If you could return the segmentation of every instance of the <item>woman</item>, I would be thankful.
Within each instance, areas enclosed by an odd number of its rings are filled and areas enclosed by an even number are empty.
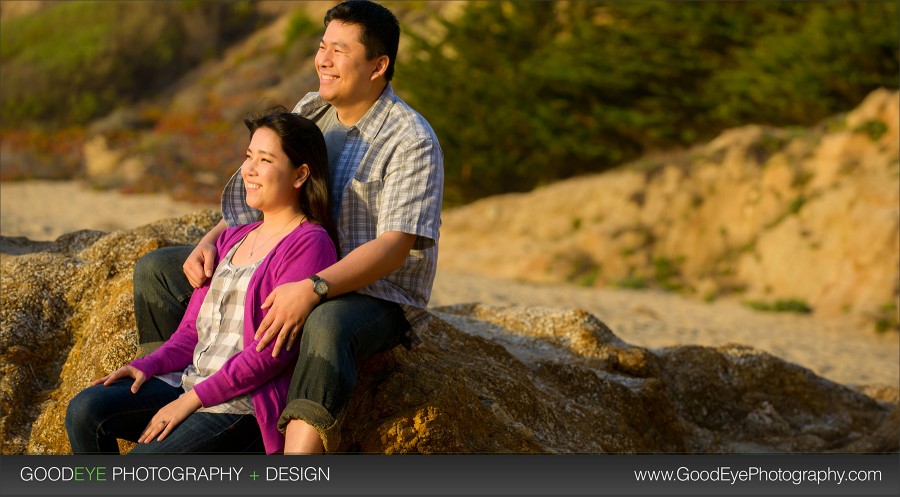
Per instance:
[[[274,343],[257,353],[254,332],[266,313],[261,307],[267,295],[278,285],[307,278],[336,262],[336,234],[332,220],[329,196],[326,145],[316,124],[279,107],[261,116],[244,120],[252,137],[240,172],[245,183],[247,204],[263,213],[263,221],[227,229],[217,240],[217,254],[223,254],[210,281],[193,293],[183,320],[169,340],[154,352],[99,379],[69,402],[65,424],[74,453],[118,453],[117,437],[139,443],[131,453],[225,452],[283,452],[284,438],[275,426],[286,401],[286,394],[296,359],[296,352],[272,357]]]

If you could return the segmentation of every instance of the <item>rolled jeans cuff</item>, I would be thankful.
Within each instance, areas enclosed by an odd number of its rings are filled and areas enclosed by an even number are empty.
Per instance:
[[[330,453],[336,451],[341,441],[341,425],[340,420],[331,415],[322,405],[307,399],[296,399],[289,402],[283,411],[278,422],[278,429],[284,434],[289,422],[296,419],[306,422],[318,432],[323,442],[325,452]]]

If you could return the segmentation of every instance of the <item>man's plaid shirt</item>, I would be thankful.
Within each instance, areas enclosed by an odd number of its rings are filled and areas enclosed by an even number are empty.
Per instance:
[[[413,248],[402,267],[357,292],[401,304],[412,329],[409,337],[411,344],[420,343],[419,332],[426,326],[430,316],[426,309],[436,271],[443,185],[443,154],[435,134],[426,120],[394,94],[389,83],[381,96],[357,124],[350,128],[331,185],[333,198],[341,198],[337,223],[342,257],[367,242],[388,231],[397,231],[418,236]],[[256,221],[260,213],[246,205],[243,181],[239,169],[228,182],[222,197],[222,211],[227,224],[231,226]],[[306,95],[294,108],[294,112],[315,122],[319,121],[330,105],[313,92]],[[346,177],[341,178],[340,171],[347,171]]]

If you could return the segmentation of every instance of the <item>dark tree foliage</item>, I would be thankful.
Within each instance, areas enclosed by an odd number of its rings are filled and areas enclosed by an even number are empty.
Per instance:
[[[414,60],[398,70],[397,85],[433,125],[445,151],[447,203],[462,202],[497,193],[526,190],[561,178],[608,169],[650,150],[688,145],[715,135],[725,127],[753,122],[777,125],[811,124],[826,115],[851,109],[873,88],[899,86],[897,2],[682,2],[674,1],[626,2],[558,1],[554,2],[471,2],[458,19],[444,23],[445,35],[439,38],[411,35]]]
[[[852,1],[802,4],[802,22],[795,26],[784,23],[751,44],[734,51],[735,65],[715,75],[712,90],[718,90],[717,114],[725,124],[751,122],[811,124],[836,112],[846,111],[856,105],[873,89],[879,87],[897,88],[900,63],[900,21],[897,1]]]

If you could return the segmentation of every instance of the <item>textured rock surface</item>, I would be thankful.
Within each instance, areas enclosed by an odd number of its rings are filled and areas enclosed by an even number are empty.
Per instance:
[[[851,313],[897,326],[900,252],[900,162],[897,144],[900,140],[900,92],[877,89],[853,111],[804,130],[748,126],[725,131],[713,141],[682,153],[644,159],[615,171],[563,181],[528,193],[491,197],[445,213],[443,218],[440,268],[539,282],[571,282],[589,286],[643,286],[674,288],[706,299],[728,294],[770,303],[782,300],[801,300],[822,317]]]
[[[435,309],[435,323],[427,332],[427,344],[412,351],[394,350],[363,363],[358,387],[342,436],[341,450],[390,453],[485,452],[588,452],[897,451],[900,430],[895,387],[862,392],[818,378],[808,370],[743,346],[711,348],[686,346],[651,351],[624,343],[596,317],[582,311],[474,304]],[[74,233],[55,242],[30,245],[19,240],[19,255],[2,261],[3,294],[0,303],[0,358],[2,409],[0,432],[4,453],[67,453],[69,449],[62,423],[67,401],[88,382],[130,360],[137,351],[132,305],[131,273],[135,259],[156,247],[196,241],[218,219],[212,212],[204,212],[127,231]]]
[[[132,275],[134,262],[148,251],[167,245],[194,243],[219,220],[212,211],[204,211],[178,219],[166,220],[133,230],[113,232],[82,231],[62,236],[54,243],[43,242],[30,244],[20,238],[15,240],[16,253],[28,254],[14,257],[4,256],[2,264],[2,293],[0,297],[0,403],[0,436],[4,453],[55,453],[68,451],[63,422],[66,402],[92,380],[128,362],[137,352],[137,336],[133,314]]]

